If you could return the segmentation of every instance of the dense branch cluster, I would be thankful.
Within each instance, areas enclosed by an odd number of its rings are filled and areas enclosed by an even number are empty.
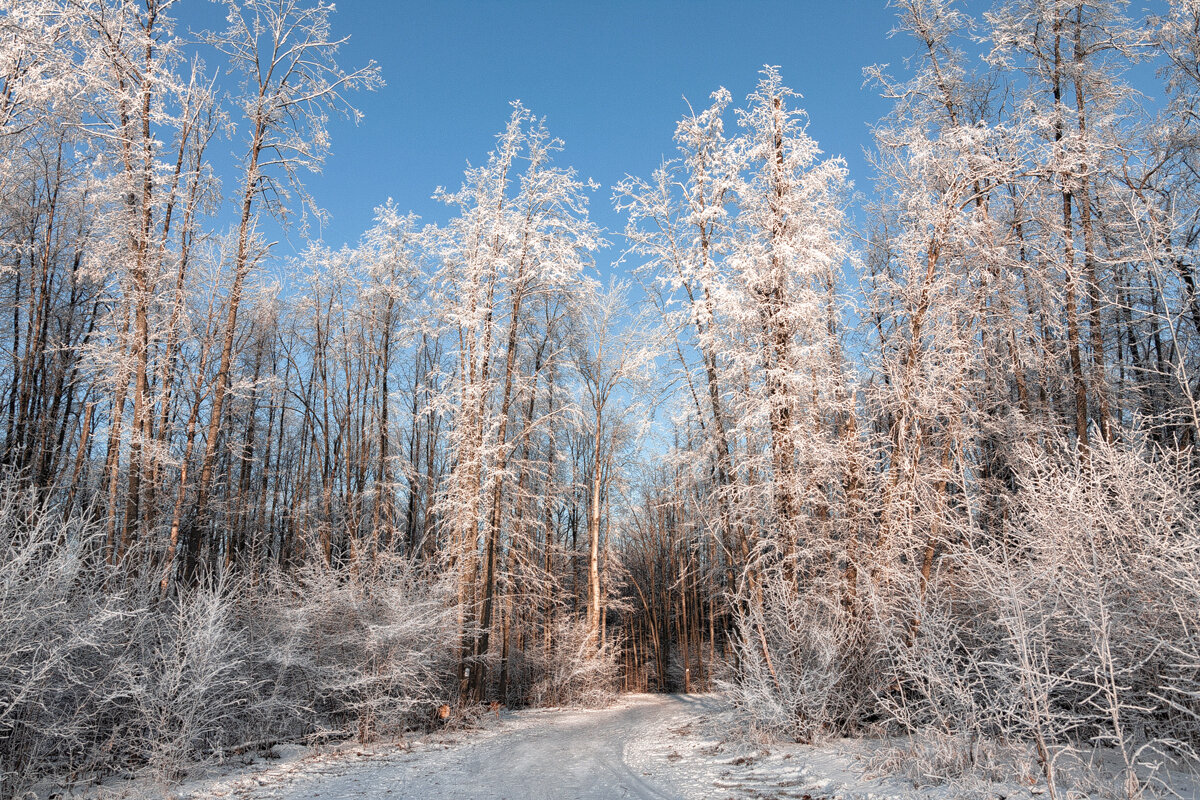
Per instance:
[[[1053,793],[1092,747],[1116,754],[1124,796],[1152,789],[1155,760],[1190,755],[1200,742],[1200,304],[1195,279],[1200,240],[1200,4],[1173,0],[1142,21],[1111,1],[1005,0],[975,19],[947,0],[897,0],[898,30],[915,48],[903,70],[866,70],[893,110],[876,125],[871,191],[858,203],[844,160],[823,156],[794,94],[771,66],[742,104],[721,88],[676,126],[677,157],[612,189],[625,232],[603,232],[587,216],[594,185],[558,162],[563,145],[519,102],[486,157],[439,197],[448,221],[427,225],[388,201],[356,246],[279,258],[263,229],[313,209],[302,180],[329,152],[328,115],[357,116],[352,93],[381,85],[377,68],[342,69],[327,2],[225,0],[226,27],[194,36],[176,31],[171,0],[0,0],[0,797],[14,796],[43,779],[144,770],[170,779],[192,760],[259,749],[276,741],[388,735],[430,722],[440,705],[600,702],[613,691],[724,688],[756,730],[803,740],[868,731],[913,733],[924,774],[965,774],[1013,744]],[[1162,98],[1147,100],[1123,82],[1132,67],[1156,71]],[[617,251],[637,282],[600,281],[595,261]],[[229,134],[242,156],[231,175],[218,175],[210,151]],[[221,58],[229,69],[209,78],[201,56]]]
[[[701,560],[709,585],[730,599],[732,655],[724,685],[755,727],[802,740],[881,727],[918,736],[909,759],[916,777],[965,775],[990,759],[976,743],[1016,742],[1054,796],[1071,765],[1094,762],[1091,747],[1109,748],[1120,768],[1103,779],[1131,798],[1153,788],[1156,764],[1193,752],[1200,738],[1197,566],[1200,315],[1195,280],[1200,211],[1195,167],[1199,6],[1174,2],[1143,22],[1123,16],[1123,4],[1026,0],[1001,3],[978,20],[943,0],[895,2],[900,32],[917,48],[902,76],[874,66],[866,75],[895,106],[875,128],[875,183],[857,231],[844,218],[844,166],[820,159],[775,71],[768,69],[728,137],[726,92],[677,127],[680,156],[647,181],[630,179],[617,190],[648,289],[676,334],[676,372],[684,390],[675,416],[675,455],[643,490],[649,502],[672,509],[679,557]],[[1131,67],[1155,66],[1166,93],[1157,105],[1122,83]]]

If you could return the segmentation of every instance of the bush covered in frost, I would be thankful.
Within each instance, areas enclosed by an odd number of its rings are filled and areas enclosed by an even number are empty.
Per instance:
[[[1061,443],[1021,452],[1015,493],[1001,535],[989,534],[966,514],[948,525],[929,581],[900,576],[898,567],[859,570],[856,606],[819,584],[804,591],[777,568],[762,571],[758,588],[747,583],[739,603],[736,665],[727,691],[758,728],[775,735],[804,741],[869,725],[926,736],[940,753],[924,774],[946,776],[979,768],[988,742],[1009,742],[1026,748],[1033,769],[1059,797],[1059,776],[1101,747],[1116,761],[1120,794],[1131,798],[1154,786],[1155,768],[1167,758],[1195,756],[1200,735],[1200,479],[1188,452],[1166,452],[1137,444],[1094,444],[1086,456]],[[920,563],[912,557],[897,559],[901,566]]]
[[[85,518],[66,519],[10,483],[0,493],[0,613],[0,797],[16,797],[43,780],[67,781],[105,773],[144,774],[163,780],[177,779],[192,762],[318,736],[371,738],[428,723],[434,707],[455,697],[453,663],[458,654],[453,583],[421,572],[400,556],[380,555],[373,562],[339,568],[309,567],[294,579],[279,575],[212,581],[162,597],[155,570],[138,569],[136,550],[118,567],[104,561],[103,535]]]

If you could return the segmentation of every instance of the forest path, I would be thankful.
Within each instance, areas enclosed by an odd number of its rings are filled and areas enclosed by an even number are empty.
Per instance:
[[[240,798],[244,800],[374,800],[378,798],[501,798],[511,800],[542,798],[634,798],[654,800],[712,796],[716,775],[705,769],[681,779],[678,761],[683,758],[675,749],[663,750],[662,745],[697,731],[712,714],[724,708],[723,699],[710,695],[628,695],[610,707],[597,710],[533,710],[503,713],[499,721],[450,743],[425,743],[408,750],[392,748],[308,757],[228,778],[194,793],[177,794],[182,798]]]

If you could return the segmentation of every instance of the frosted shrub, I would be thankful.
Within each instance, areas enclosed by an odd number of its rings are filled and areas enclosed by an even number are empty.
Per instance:
[[[122,564],[109,565],[103,555],[105,538],[86,519],[63,520],[59,511],[41,505],[15,482],[0,485],[0,699],[0,798],[18,797],[40,783],[65,784],[93,775],[146,773],[162,781],[177,780],[193,762],[320,735],[370,737],[426,722],[432,709],[453,696],[457,640],[453,581],[422,574],[404,559],[381,554],[373,563],[335,569],[311,567],[296,580],[277,575],[243,580],[221,579],[161,596],[158,581],[138,567],[154,562],[143,550],[129,550]]]
[[[1021,730],[1041,748],[1073,741],[1112,748],[1120,757],[1123,793],[1130,797],[1138,795],[1163,752],[1191,753],[1200,739],[1200,650],[1194,628],[1200,612],[1200,510],[1195,491],[1198,477],[1184,454],[1165,453],[1137,445],[1109,445],[1096,442],[1086,459],[1061,446],[1054,455],[1026,452],[1019,512],[1007,530],[1008,540],[976,555],[977,590],[993,598],[995,619],[1004,636],[1002,655],[1022,679],[1018,720],[1027,720]]]
[[[804,592],[778,567],[763,574],[760,601],[751,590],[737,619],[735,643],[737,655],[733,679],[721,685],[733,703],[746,714],[752,727],[763,734],[810,742],[844,723],[843,707],[851,698],[838,690],[846,677],[847,655],[851,649],[851,630],[846,613],[835,600],[816,592]]]
[[[163,602],[131,638],[130,647],[136,655],[121,673],[128,682],[127,692],[131,702],[131,731],[138,753],[156,777],[166,780],[178,779],[186,765],[239,744],[249,716],[253,716],[253,676],[250,669],[250,643],[243,626],[236,617],[235,596],[238,587],[220,584],[186,591]]]
[[[123,696],[113,683],[113,663],[122,650],[125,630],[137,613],[124,590],[106,585],[115,575],[99,556],[100,536],[87,525],[74,519],[66,522],[13,482],[0,483],[0,648],[0,797],[15,797],[47,775],[88,767],[95,762],[94,748],[114,745],[100,725],[106,720],[118,719]]]
[[[978,735],[982,724],[979,689],[982,685],[979,667],[969,647],[961,638],[962,631],[943,605],[935,601],[927,604],[919,626],[912,624],[897,626],[911,629],[894,631],[887,638],[889,645],[887,679],[881,687],[880,705],[907,730],[932,729],[945,734]]]
[[[941,782],[977,776],[986,770],[997,776],[994,736],[1001,731],[996,718],[1005,712],[997,702],[1012,682],[1010,668],[990,662],[989,644],[971,624],[980,620],[955,584],[957,575],[940,573],[924,598],[917,596],[900,605],[904,613],[876,619],[876,634],[886,650],[876,690],[876,711],[894,730],[911,736],[896,762],[912,780]]]
[[[284,610],[291,663],[282,666],[304,684],[311,695],[305,699],[318,714],[318,722],[332,730],[354,733],[364,741],[379,732],[399,730],[427,719],[430,710],[451,698],[454,685],[454,659],[458,645],[453,583],[447,579],[433,580],[417,571],[413,564],[399,557],[379,555],[375,563],[337,569],[314,566],[302,573],[297,601]]]
[[[534,685],[531,692],[531,700],[534,705],[563,706],[598,706],[610,702],[616,691],[618,675],[617,655],[610,642],[599,648],[589,632],[587,621],[563,615],[556,619],[551,636],[552,646],[542,668],[542,676]]]
[[[1094,443],[1086,457],[1061,441],[1048,449],[1023,451],[1014,511],[998,537],[961,524],[914,615],[920,626],[887,634],[890,683],[879,704],[888,720],[939,745],[942,754],[927,758],[923,774],[945,776],[977,769],[980,743],[1003,740],[1023,746],[1052,796],[1060,796],[1069,765],[1076,786],[1092,781],[1132,799],[1155,787],[1154,773],[1168,756],[1193,755],[1200,738],[1200,649],[1194,623],[1200,616],[1200,516],[1194,488],[1198,479],[1186,453],[1167,453],[1132,444]],[[1115,756],[1115,772],[1101,770],[1090,754],[1099,746]]]

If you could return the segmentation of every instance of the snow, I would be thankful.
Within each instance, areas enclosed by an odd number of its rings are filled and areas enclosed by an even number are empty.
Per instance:
[[[277,758],[260,760],[235,772],[193,779],[172,790],[134,784],[110,785],[85,795],[96,800],[159,798],[166,800],[342,800],[484,798],[520,800],[539,798],[642,798],[646,800],[689,800],[693,798],[770,798],[800,800],[945,800],[972,798],[1043,800],[1045,786],[1015,778],[999,784],[943,784],[919,787],[899,775],[894,762],[886,772],[876,767],[891,752],[888,742],[842,739],[814,745],[753,743],[741,737],[731,708],[719,695],[628,695],[608,708],[592,710],[570,709],[530,710],[487,715],[478,730],[427,735],[419,738],[370,746],[346,745],[334,748],[276,748]],[[1179,780],[1171,787],[1181,798],[1200,798],[1192,781]]]

